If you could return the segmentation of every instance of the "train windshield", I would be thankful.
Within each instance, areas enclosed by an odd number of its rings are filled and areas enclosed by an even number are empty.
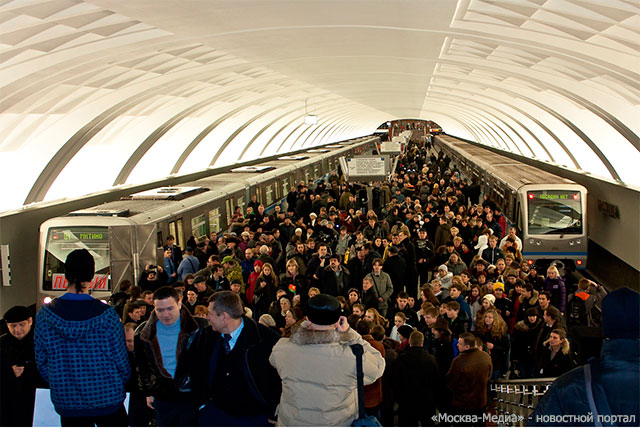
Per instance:
[[[88,249],[95,261],[95,275],[90,287],[97,291],[110,291],[110,254],[108,237],[109,233],[107,227],[78,226],[80,227],[71,227],[49,228],[45,250],[43,278],[43,291],[64,291],[67,287],[67,282],[64,276],[64,262],[69,253],[77,249]]]
[[[530,235],[575,234],[583,234],[581,194],[578,190],[570,191],[554,191],[527,191],[528,211],[528,231]]]

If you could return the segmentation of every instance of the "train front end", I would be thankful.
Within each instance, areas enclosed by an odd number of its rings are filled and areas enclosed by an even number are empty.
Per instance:
[[[566,270],[583,269],[587,268],[587,189],[577,184],[540,185],[524,185],[519,191],[519,199],[522,207],[523,243],[522,253],[525,261],[532,265],[540,267],[546,267],[555,262],[562,261]]]
[[[49,302],[66,291],[68,284],[64,275],[64,262],[69,253],[77,249],[87,249],[95,260],[95,274],[91,284],[90,291],[93,296],[106,302],[120,281],[128,278],[134,285],[146,261],[156,260],[155,231],[154,226],[142,226],[133,224],[129,219],[118,217],[84,216],[67,216],[48,220],[40,226],[39,259],[38,263],[39,275],[37,299],[37,308]]]

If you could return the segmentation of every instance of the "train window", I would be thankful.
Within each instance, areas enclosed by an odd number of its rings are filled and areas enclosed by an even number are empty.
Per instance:
[[[304,171],[304,178],[305,184],[309,182],[310,176],[309,169],[307,168],[305,168]]]
[[[177,245],[183,248],[185,248],[183,219],[177,219],[176,224],[177,229],[177,233],[176,237]]]
[[[543,191],[527,191],[528,217],[528,233],[532,235],[537,234],[582,234],[583,232],[581,195],[579,191],[565,190],[547,190]]]
[[[162,231],[158,231],[157,234],[157,248],[163,248],[165,244],[164,244]]]
[[[221,231],[220,218],[221,217],[219,208],[213,208],[215,209],[209,211],[209,229],[211,233],[218,233]]]
[[[70,227],[49,228],[45,249],[45,253],[43,277],[43,291],[64,290],[68,287],[64,272],[64,262],[68,254],[74,250],[84,248],[90,251],[95,261],[95,273],[92,283],[93,290],[111,291],[110,272],[110,262],[109,231],[107,227],[84,226],[74,226]]]
[[[281,182],[281,186],[282,192],[281,197],[285,197],[288,194],[289,190],[289,179],[287,178],[283,178]]]
[[[236,206],[240,207],[242,213],[244,214],[245,212],[245,197],[243,196],[239,196],[241,197],[238,197],[236,202]]]
[[[272,185],[268,185],[266,186],[265,187],[265,205],[267,206],[272,204],[274,198],[273,197],[273,187]]]
[[[258,202],[263,203],[262,187],[257,186],[255,190],[256,196],[257,196],[257,200]]]
[[[232,201],[231,199],[227,199],[225,202],[226,214],[227,224],[230,224],[231,222],[231,218],[233,211],[233,206]]]
[[[314,165],[314,179],[318,179],[320,176],[320,172],[319,174],[320,168],[319,170],[319,165],[315,164],[317,165]]]
[[[174,238],[177,236],[177,232],[176,225],[175,221],[170,221],[168,225],[169,225],[169,234],[173,236]]]
[[[207,224],[205,215],[201,215],[191,219],[191,227],[192,235],[196,237],[199,241],[202,238],[207,236]]]

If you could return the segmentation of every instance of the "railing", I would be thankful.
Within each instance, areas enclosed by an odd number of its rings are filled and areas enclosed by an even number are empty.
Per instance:
[[[547,391],[556,378],[540,378],[538,379],[501,380],[491,384],[490,389],[497,397],[495,410],[500,421],[504,422],[499,426],[524,426],[528,418],[534,411],[540,399]]]

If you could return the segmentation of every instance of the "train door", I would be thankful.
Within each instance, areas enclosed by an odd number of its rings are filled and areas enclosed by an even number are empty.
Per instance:
[[[135,284],[138,280],[142,272],[147,264],[155,264],[162,254],[157,254],[156,237],[156,229],[155,225],[137,225],[135,226],[110,226],[109,231],[110,262],[111,268],[111,282],[113,291],[117,291],[117,286],[123,279],[129,279]]]

